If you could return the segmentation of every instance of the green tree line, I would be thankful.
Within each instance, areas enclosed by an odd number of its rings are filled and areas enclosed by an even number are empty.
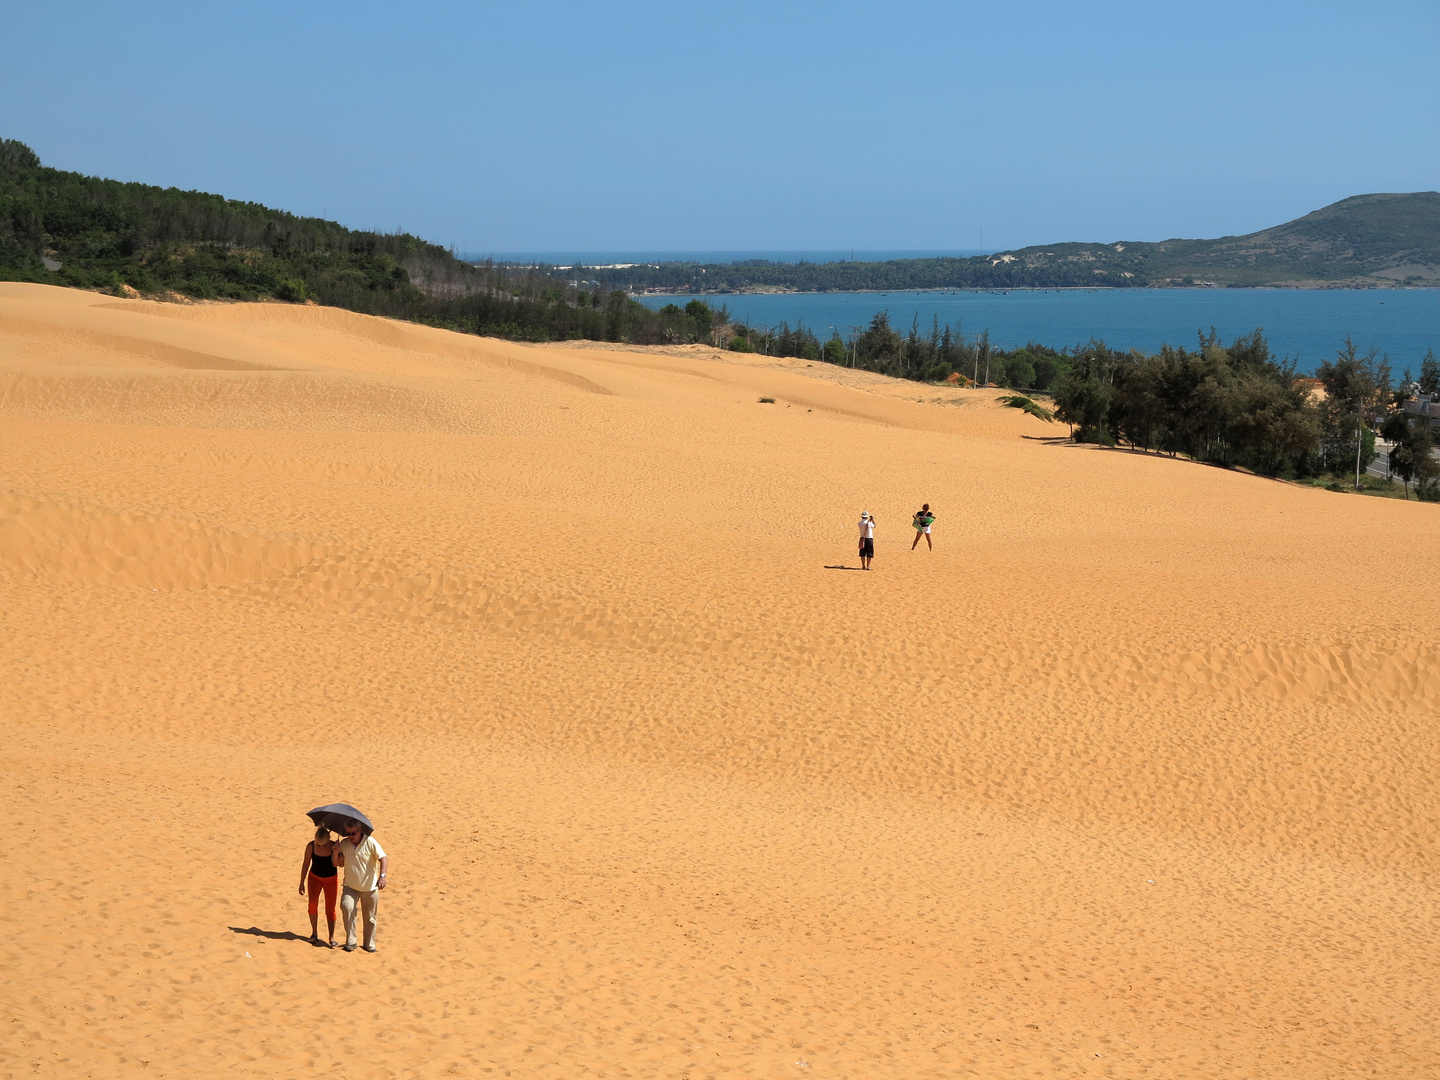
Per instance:
[[[1054,389],[1055,417],[1071,425],[1076,440],[1185,456],[1230,467],[1244,467],[1265,475],[1302,478],[1324,475],[1351,477],[1357,490],[1377,451],[1377,434],[1391,443],[1390,471],[1405,481],[1407,494],[1412,480],[1421,499],[1440,501],[1440,463],[1433,457],[1434,433],[1430,417],[1413,411],[1423,395],[1440,393],[1440,366],[1430,354],[1422,364],[1422,380],[1392,388],[1390,363],[1373,350],[1363,355],[1348,336],[1334,358],[1320,363],[1313,378],[1300,377],[1293,361],[1274,359],[1260,329],[1225,347],[1214,332],[1200,336],[1197,349],[1163,347],[1158,353],[1118,352],[1095,340],[1075,350]]]
[[[837,331],[824,343],[805,326],[761,328],[734,321],[724,328],[729,337],[728,348],[739,351],[817,360],[917,381],[941,382],[958,372],[968,382],[1047,392],[1070,366],[1066,353],[1034,342],[1010,351],[991,347],[988,331],[968,340],[960,329],[933,319],[929,329],[922,331],[916,318],[906,334],[893,328],[887,311],[875,313],[868,325],[843,338]]]

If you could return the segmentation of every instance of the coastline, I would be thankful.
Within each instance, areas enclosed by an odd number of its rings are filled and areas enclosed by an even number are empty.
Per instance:
[[[917,293],[942,294],[968,293],[972,294],[1073,292],[1079,293],[1137,291],[1154,292],[1221,292],[1235,290],[1259,290],[1315,292],[1334,291],[1440,291],[1440,282],[1422,285],[1403,282],[1385,283],[1367,280],[1341,283],[1292,283],[1181,285],[1134,285],[1040,286],[1024,285],[997,287],[932,287],[928,288],[803,290],[778,286],[760,286],[731,290],[697,290],[660,288],[641,290],[626,290],[626,294],[636,300],[661,296],[793,295],[823,296],[866,293],[880,295]]]

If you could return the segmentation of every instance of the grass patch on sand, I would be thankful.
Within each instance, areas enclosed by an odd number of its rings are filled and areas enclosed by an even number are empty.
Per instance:
[[[1408,494],[1402,483],[1392,478],[1379,477],[1371,474],[1362,474],[1360,490],[1355,490],[1353,474],[1347,477],[1324,476],[1308,478],[1296,482],[1303,485],[1341,493],[1352,493],[1387,498],[1416,500],[1417,496],[1412,489]]]

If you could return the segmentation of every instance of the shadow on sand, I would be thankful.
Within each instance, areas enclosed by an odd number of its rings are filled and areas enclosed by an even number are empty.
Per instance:
[[[853,567],[845,565],[826,565],[824,569],[849,570],[862,570],[862,567]]]
[[[231,926],[231,931],[235,933],[274,940],[287,941],[295,941],[310,944],[316,944],[307,936],[288,931],[283,932],[263,930],[257,927],[241,928]],[[324,941],[319,943],[321,947],[329,947]]]

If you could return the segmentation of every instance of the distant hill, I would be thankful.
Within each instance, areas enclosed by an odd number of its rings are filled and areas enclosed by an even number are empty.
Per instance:
[[[1168,240],[1157,243],[1067,244],[1030,247],[989,257],[991,265],[1015,262],[1037,271],[1080,263],[1095,277],[1115,277],[1145,285],[1181,285],[1203,280],[1225,285],[1358,286],[1440,285],[1440,191],[1403,194],[1373,194],[1350,197],[1291,222],[1255,233],[1212,240]]]
[[[900,260],[877,263],[782,264],[757,261],[729,264],[668,264],[611,269],[566,270],[565,275],[590,277],[608,288],[705,292],[902,290],[906,289],[1164,287],[1212,284],[1219,286],[1353,287],[1440,286],[1440,192],[1354,196],[1282,225],[1247,235],[1208,240],[1173,239],[1160,242],[1064,243],[1034,246],[979,257]]]

